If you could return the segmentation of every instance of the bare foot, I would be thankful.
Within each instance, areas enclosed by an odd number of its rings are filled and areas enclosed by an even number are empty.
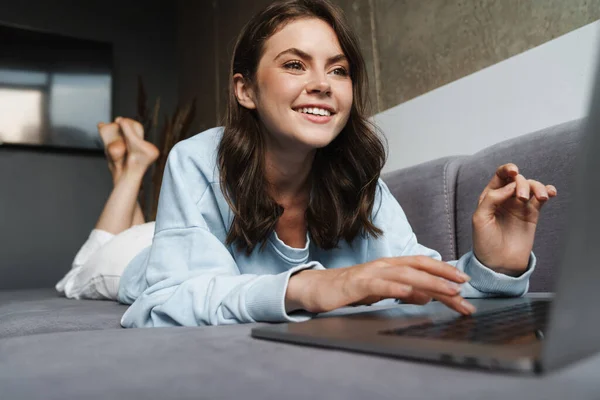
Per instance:
[[[106,148],[106,152],[110,161],[109,162],[109,169],[111,169],[111,163],[112,165],[112,172],[114,181],[118,180],[124,169],[127,151],[125,140],[120,138],[110,143]]]
[[[105,152],[108,162],[109,169],[113,177],[113,181],[117,181],[121,174],[125,165],[125,159],[127,148],[123,136],[120,132],[120,126],[116,123],[99,123],[97,127],[105,148]]]
[[[127,150],[127,156],[125,162],[125,168],[142,170],[145,172],[150,165],[156,161],[160,154],[158,148],[153,144],[144,140],[144,133],[142,125],[138,122],[134,120],[126,118],[117,118],[115,121],[120,127],[123,133]]]

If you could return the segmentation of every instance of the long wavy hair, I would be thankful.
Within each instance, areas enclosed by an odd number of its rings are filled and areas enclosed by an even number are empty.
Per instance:
[[[305,216],[312,243],[325,250],[338,247],[340,239],[350,243],[359,235],[372,235],[376,238],[383,233],[371,220],[377,182],[386,157],[383,138],[367,118],[368,107],[367,80],[364,60],[359,49],[358,40],[350,28],[341,10],[325,0],[284,0],[274,2],[252,18],[242,30],[236,41],[229,73],[229,93],[224,132],[218,151],[218,162],[221,179],[221,189],[234,215],[227,237],[227,244],[234,244],[249,255],[258,244],[264,244],[285,209],[269,195],[265,172],[265,151],[264,128],[256,111],[245,108],[239,104],[235,95],[233,76],[240,72],[246,82],[255,87],[257,66],[264,52],[265,41],[289,22],[305,18],[318,18],[329,24],[335,32],[342,49],[349,62],[353,91],[353,102],[348,122],[338,136],[329,145],[316,150],[311,173],[311,195]]]

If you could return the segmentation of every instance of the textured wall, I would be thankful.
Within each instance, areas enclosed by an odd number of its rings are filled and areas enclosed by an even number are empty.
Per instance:
[[[456,0],[452,1],[442,0],[374,0],[376,44],[380,55],[378,62],[380,71],[379,77],[385,84],[379,93],[382,110],[391,107],[541,44],[600,18],[600,0]]]
[[[382,111],[557,37],[600,18],[600,0],[398,0],[332,0],[342,8],[358,35],[365,60],[370,84],[370,96],[373,113]],[[214,126],[224,114],[227,94],[228,67],[236,35],[252,14],[268,4],[270,0],[245,1],[241,0],[200,1],[180,0],[179,26],[193,28],[195,35],[187,35],[179,44],[187,59],[203,60],[196,73],[187,66],[188,73],[180,76],[180,87],[188,98],[195,92],[204,105],[197,126]]]

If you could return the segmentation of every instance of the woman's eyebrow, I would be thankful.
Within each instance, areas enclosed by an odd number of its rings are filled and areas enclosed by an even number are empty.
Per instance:
[[[275,61],[282,56],[289,54],[295,55],[299,57],[308,61],[312,61],[313,57],[309,54],[297,48],[289,48],[279,53],[274,59]],[[343,54],[338,54],[327,59],[327,65],[342,61],[346,61],[347,57]]]
[[[346,56],[343,54],[339,54],[335,56],[329,58],[327,64],[328,65],[336,63],[343,61],[348,61]]]

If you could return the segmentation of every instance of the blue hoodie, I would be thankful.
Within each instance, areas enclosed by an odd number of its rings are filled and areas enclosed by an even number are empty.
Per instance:
[[[258,245],[249,256],[226,243],[227,231],[234,217],[221,191],[217,163],[217,150],[224,128],[214,128],[177,144],[169,155],[162,183],[153,243],[134,258],[126,268],[120,282],[118,301],[131,305],[121,319],[122,327],[184,326],[215,325],[260,322],[289,322],[309,319],[314,315],[303,311],[285,313],[285,294],[289,278],[293,273],[306,269],[342,268],[386,257],[424,255],[440,260],[440,254],[419,244],[402,209],[383,181],[379,179],[372,216],[373,223],[385,233],[378,238],[358,235],[351,245],[342,240],[338,248],[326,251],[311,244],[309,234],[304,248],[292,248],[279,239],[273,230],[263,250]],[[480,263],[469,251],[458,260],[448,262],[472,277],[471,281],[462,285],[462,297],[520,296],[527,293],[529,278],[534,269],[535,257],[532,253],[527,271],[517,278],[495,272]],[[389,299],[379,303],[394,301]]]

